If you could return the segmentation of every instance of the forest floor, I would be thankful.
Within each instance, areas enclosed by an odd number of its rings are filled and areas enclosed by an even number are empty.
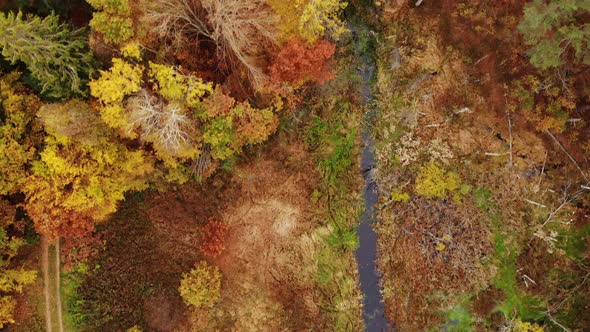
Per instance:
[[[563,133],[557,134],[558,129],[540,129],[533,113],[527,113],[514,97],[518,85],[533,71],[526,59],[518,53],[518,40],[514,35],[516,20],[512,15],[520,11],[521,2],[510,1],[505,7],[490,3],[427,3],[418,8],[386,6],[382,19],[383,28],[378,47],[378,116],[374,130],[377,140],[377,178],[381,192],[379,234],[379,267],[384,276],[383,287],[387,316],[401,331],[439,329],[463,331],[513,328],[520,321],[538,321],[551,330],[559,330],[561,325],[581,329],[588,329],[588,307],[579,302],[589,294],[586,241],[590,230],[586,184],[587,155],[580,154],[588,128],[572,122]],[[549,77],[546,81],[560,88],[562,84]],[[477,13],[486,13],[495,20],[485,20]]]
[[[344,329],[355,330],[360,326],[360,296],[357,285],[353,251],[331,246],[328,241],[335,238],[333,227],[327,221],[327,196],[317,197],[323,183],[317,169],[317,151],[311,152],[300,135],[285,129],[267,145],[258,147],[249,152],[249,157],[231,167],[231,174],[221,170],[202,184],[189,183],[162,193],[150,192],[128,198],[124,206],[101,230],[105,247],[89,264],[91,270],[79,281],[76,303],[82,304],[69,307],[70,314],[83,324],[81,330],[117,330],[139,325],[147,331],[187,331],[198,327],[206,330],[275,331],[323,328],[340,324]],[[181,274],[190,270],[193,264],[203,259],[218,267],[223,275],[221,302],[211,309],[191,310],[183,303],[178,291]],[[202,227],[211,220],[221,221],[229,227],[223,254],[214,258],[203,256],[199,248]],[[338,202],[347,208],[337,213],[346,213],[343,223],[355,222],[359,212],[346,202]],[[360,189],[357,182],[349,182],[356,187],[345,186],[347,193]],[[355,162],[348,164],[351,172],[359,172]],[[347,131],[330,132],[331,135],[342,135]]]

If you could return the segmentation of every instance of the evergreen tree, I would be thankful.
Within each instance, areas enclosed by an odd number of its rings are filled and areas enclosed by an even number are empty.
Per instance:
[[[558,0],[548,1],[535,0],[525,6],[523,18],[518,28],[525,38],[525,43],[531,47],[529,53],[531,57],[530,62],[539,69],[546,69],[562,65],[564,56],[572,48],[576,60],[584,64],[590,64],[590,54],[588,50],[590,45],[590,24],[583,22],[582,16],[590,14],[590,1],[584,0]]]
[[[5,58],[13,63],[21,61],[25,64],[35,79],[39,81],[42,93],[54,98],[67,98],[75,94],[81,95],[85,94],[87,78],[91,70],[91,55],[86,48],[87,43],[80,30],[72,31],[65,25],[59,23],[59,17],[53,14],[43,18],[32,16],[25,18],[20,11],[18,14],[11,13],[5,14],[0,12],[0,47]]]

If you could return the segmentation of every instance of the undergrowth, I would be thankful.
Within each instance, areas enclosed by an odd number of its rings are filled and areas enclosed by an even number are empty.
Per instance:
[[[542,314],[540,310],[541,300],[527,294],[518,287],[517,283],[517,272],[516,261],[520,253],[522,244],[511,229],[504,224],[501,218],[498,206],[493,203],[491,191],[484,188],[479,188],[474,192],[473,199],[475,204],[487,215],[491,222],[492,226],[494,241],[494,253],[491,259],[491,263],[498,269],[496,276],[492,281],[492,285],[503,291],[505,297],[495,309],[502,313],[507,321],[516,316],[524,320],[537,320],[541,318]]]
[[[331,107],[323,108],[320,114],[311,120],[305,135],[304,141],[315,157],[321,178],[312,198],[322,207],[318,212],[330,231],[325,238],[316,258],[318,267],[315,281],[323,296],[321,307],[329,318],[331,328],[336,331],[356,330],[361,326],[360,317],[360,300],[353,254],[358,245],[356,230],[360,208],[359,183],[355,180],[358,176],[357,161],[358,157],[357,128],[350,126],[356,122],[351,120],[359,112],[348,101],[336,101]]]

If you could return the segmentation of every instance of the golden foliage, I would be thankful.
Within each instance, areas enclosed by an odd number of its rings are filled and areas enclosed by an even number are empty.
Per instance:
[[[221,289],[221,274],[218,268],[211,266],[205,261],[201,261],[188,273],[183,273],[179,289],[180,294],[187,305],[191,305],[197,308],[204,307],[210,307],[220,301],[221,297],[220,293]]]
[[[193,76],[185,76],[173,67],[164,65],[157,64],[149,62],[149,73],[150,81],[153,85],[153,89],[169,102],[180,102],[185,103],[190,106],[195,107],[199,104],[204,96],[213,92],[213,85],[210,83],[205,83],[200,78]]]
[[[20,76],[16,71],[12,73],[0,77],[0,122],[0,170],[0,195],[4,195],[17,192],[27,177],[26,165],[33,159],[35,152],[34,143],[35,133],[27,133],[27,128],[34,116],[35,112],[38,108],[40,103],[39,99],[35,95],[24,93],[22,87],[16,83]]]
[[[91,93],[101,101],[100,115],[109,126],[118,130],[121,136],[131,138],[139,137],[144,141],[153,144],[158,157],[171,169],[177,169],[177,161],[196,158],[200,155],[202,144],[208,144],[211,148],[211,154],[214,158],[223,160],[240,151],[243,145],[263,142],[275,131],[278,124],[275,106],[257,110],[248,103],[236,103],[234,99],[224,94],[219,87],[215,89],[212,83],[207,83],[195,76],[182,74],[182,69],[150,62],[148,66],[135,65],[121,59],[115,59],[110,70],[101,72],[101,77],[91,83]],[[125,48],[124,54],[137,55],[137,51]],[[141,80],[145,74],[147,81]]]
[[[348,4],[339,0],[311,0],[304,8],[301,16],[299,20],[299,30],[301,37],[311,42],[312,42],[327,35],[336,40],[346,31],[343,21],[339,18],[341,12]]]
[[[6,294],[16,292],[21,293],[25,285],[33,283],[36,279],[37,275],[37,271],[20,269],[12,269],[8,268],[10,262],[17,252],[20,246],[24,245],[24,240],[12,237],[8,237],[4,228],[0,228],[0,291],[2,294],[0,300],[0,328],[4,327],[6,323],[14,323],[13,315],[16,305],[16,300],[11,296]]]
[[[83,230],[92,229],[87,224],[95,220],[102,220],[116,210],[118,202],[124,199],[124,193],[128,191],[140,191],[147,188],[146,177],[153,172],[153,166],[145,158],[142,151],[130,151],[123,145],[114,140],[113,134],[106,128],[100,126],[85,128],[71,136],[61,136],[55,128],[51,128],[51,121],[45,120],[49,124],[48,131],[50,135],[45,139],[45,148],[40,154],[40,160],[33,162],[32,173],[28,178],[23,190],[27,196],[26,207],[40,233],[56,236],[62,230],[62,226],[68,223],[79,223],[79,225],[70,225],[72,229]],[[91,111],[86,108],[87,115],[83,115],[84,109],[74,109],[65,107],[61,115],[65,120],[72,118],[73,113],[82,118],[92,118]],[[73,133],[66,125],[58,129],[65,133]],[[60,114],[52,114],[54,123]]]
[[[396,190],[391,193],[390,197],[393,202],[402,202],[404,203],[408,201],[410,197],[409,194],[401,191]]]
[[[9,296],[2,296],[0,299],[0,328],[4,328],[7,323],[14,323],[15,321],[13,315],[16,305],[16,301],[13,297]]]
[[[119,0],[115,1],[111,0],[86,0],[90,5],[98,11],[93,13],[93,17],[89,24],[92,29],[103,34],[104,38],[106,42],[112,42],[118,44],[126,42],[134,36],[133,26],[133,22],[131,18],[131,9],[128,0]]]
[[[416,179],[416,185],[415,189],[417,194],[430,199],[437,198],[445,198],[448,193],[454,193],[460,188],[461,182],[459,177],[456,173],[444,170],[441,164],[432,160],[428,165],[420,167],[418,175]]]
[[[517,319],[514,323],[510,331],[513,332],[544,332],[544,331],[543,327],[535,323],[525,322],[519,319]]]
[[[114,58],[112,66],[109,71],[100,71],[100,78],[89,83],[91,91],[91,95],[97,98],[103,105],[107,105],[121,102],[125,96],[141,90],[143,67],[139,65],[134,65],[119,58]]]
[[[344,26],[344,22],[340,19],[341,12],[349,3],[338,0],[296,0],[292,1],[272,0],[268,0],[269,4],[273,9],[278,17],[277,21],[281,32],[281,41],[285,42],[295,37],[300,37],[310,42],[313,42],[320,38],[327,36],[337,40],[346,30]]]

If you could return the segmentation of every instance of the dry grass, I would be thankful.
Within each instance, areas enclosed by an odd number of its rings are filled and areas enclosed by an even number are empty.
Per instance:
[[[399,326],[414,329],[419,329],[431,325],[438,318],[434,314],[444,302],[444,299],[433,297],[438,291],[453,293],[460,293],[468,289],[479,289],[489,277],[489,273],[481,261],[491,253],[491,233],[481,212],[475,207],[467,204],[460,206],[452,203],[417,198],[406,204],[399,204],[387,209],[380,215],[382,222],[378,227],[379,237],[379,267],[386,277],[384,283],[384,292],[388,313]]]
[[[573,227],[574,215],[582,214],[583,201],[560,212],[561,217],[549,227],[542,225],[561,204],[563,188],[569,188],[571,194],[579,189],[580,173],[576,166],[549,138],[535,131],[520,114],[507,112],[509,105],[504,97],[505,85],[525,67],[511,57],[517,50],[497,46],[496,36],[484,36],[475,33],[463,22],[459,28],[443,20],[453,18],[456,2],[444,1],[421,10],[400,11],[396,21],[387,23],[392,32],[380,55],[379,89],[378,156],[379,160],[378,181],[382,191],[379,265],[384,274],[384,289],[388,314],[401,330],[419,330],[441,327],[451,309],[459,306],[468,310],[467,315],[475,321],[475,330],[494,329],[516,314],[538,319],[567,293],[564,289],[577,287],[585,275],[577,260],[558,247],[575,246],[573,239],[588,219]],[[460,202],[426,200],[414,194],[416,169],[431,159],[439,160],[459,174],[463,183],[471,187]],[[388,196],[395,190],[407,193],[411,196],[407,203],[393,202]],[[575,318],[573,304],[560,309],[565,320]],[[392,72],[394,59],[394,48],[401,54],[401,66]],[[492,314],[500,305],[510,315]],[[585,326],[575,319],[569,326]],[[554,237],[540,240],[538,234]],[[465,112],[454,112],[466,107],[470,110]],[[541,316],[529,316],[532,311]],[[484,53],[475,55],[475,49]]]

